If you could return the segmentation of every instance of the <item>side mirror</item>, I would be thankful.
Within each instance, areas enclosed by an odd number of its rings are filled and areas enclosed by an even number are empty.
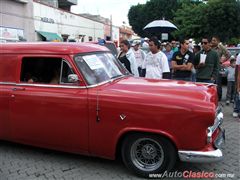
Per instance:
[[[68,82],[71,83],[75,83],[79,81],[78,76],[75,74],[72,74],[68,75]]]

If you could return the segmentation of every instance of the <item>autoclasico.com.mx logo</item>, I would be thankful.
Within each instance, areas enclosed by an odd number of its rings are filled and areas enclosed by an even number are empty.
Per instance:
[[[194,178],[192,179],[197,178],[207,179],[218,178],[234,178],[235,174],[225,173],[219,173],[203,171],[198,171],[198,172],[186,170],[182,172],[177,171],[171,172],[165,171],[164,173],[158,174],[149,174],[149,178],[185,178],[187,179]]]

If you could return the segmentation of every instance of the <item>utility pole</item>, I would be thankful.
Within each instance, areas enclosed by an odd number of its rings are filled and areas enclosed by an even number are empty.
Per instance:
[[[113,27],[112,22],[112,13],[110,16],[110,39],[112,42],[113,38],[112,39],[113,36],[113,29],[112,25]]]

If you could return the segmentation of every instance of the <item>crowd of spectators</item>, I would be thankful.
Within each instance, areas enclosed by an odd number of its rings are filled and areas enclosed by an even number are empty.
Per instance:
[[[217,85],[218,95],[218,99],[222,100],[222,73],[220,73],[220,69],[223,63],[228,60],[230,61],[230,65],[224,73],[227,78],[226,106],[234,102],[234,107],[233,116],[240,118],[240,102],[239,98],[240,88],[240,54],[230,57],[230,54],[225,47],[220,43],[220,39],[216,36],[210,37],[203,37],[199,44],[194,43],[193,39],[184,38],[180,39],[178,43],[174,40],[167,42],[161,43],[157,37],[145,38],[143,43],[139,40],[134,40],[131,45],[126,39],[119,44],[121,49],[118,58],[133,75],[137,77],[142,77],[154,79],[168,79],[188,81],[204,83],[213,83]]]

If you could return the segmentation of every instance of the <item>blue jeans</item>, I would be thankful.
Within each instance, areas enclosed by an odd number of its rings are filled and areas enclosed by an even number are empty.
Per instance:
[[[196,82],[196,73],[194,73],[192,72],[191,76],[191,80],[192,82]]]
[[[227,86],[227,90],[226,99],[227,101],[230,100],[228,101],[232,100],[231,101],[235,99],[236,90],[235,89],[235,81],[228,81]]]
[[[240,97],[238,91],[235,96],[234,107],[234,108],[233,112],[240,113]]]

